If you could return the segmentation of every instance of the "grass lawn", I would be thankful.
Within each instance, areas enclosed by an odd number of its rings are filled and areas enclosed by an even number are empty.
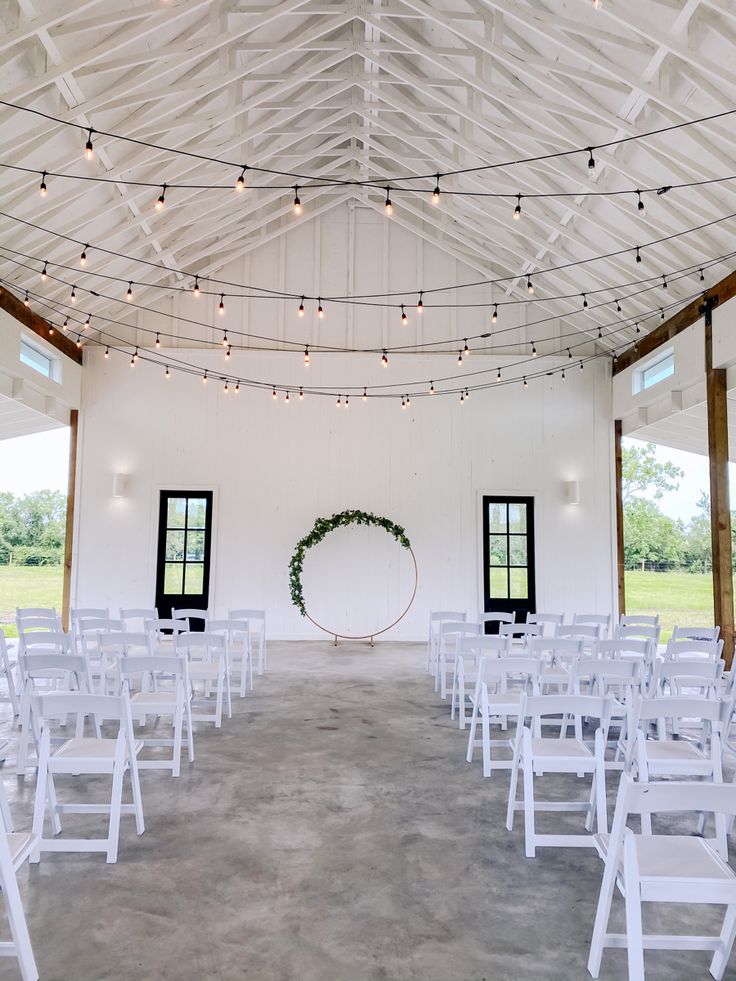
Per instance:
[[[710,575],[682,572],[656,572],[626,571],[625,576],[627,613],[660,614],[662,627],[662,641],[668,640],[675,625],[686,626],[691,625],[706,626],[713,625],[712,579]]]
[[[15,607],[55,607],[60,612],[62,603],[63,567],[59,566],[0,566],[0,625],[8,638],[18,636],[15,624]]]

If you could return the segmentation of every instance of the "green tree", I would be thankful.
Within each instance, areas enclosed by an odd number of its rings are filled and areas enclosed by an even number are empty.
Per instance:
[[[0,562],[16,561],[22,564],[45,564],[61,562],[65,532],[66,498],[60,491],[42,490],[17,498],[8,492],[0,493]]]
[[[622,498],[624,506],[636,497],[648,497],[658,501],[666,491],[676,490],[679,486],[679,482],[684,475],[684,471],[669,461],[661,462],[656,459],[654,444],[648,443],[642,446],[623,446],[622,451]]]
[[[677,566],[683,559],[685,543],[683,524],[663,514],[655,502],[641,498],[634,498],[626,504],[624,531],[624,551],[625,563],[628,568],[636,568],[645,563],[659,563]]]

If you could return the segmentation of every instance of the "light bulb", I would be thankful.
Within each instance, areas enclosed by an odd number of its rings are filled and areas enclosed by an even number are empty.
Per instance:
[[[42,172],[41,181],[39,187],[39,193],[42,198],[45,198],[47,195],[47,186],[45,180],[47,174],[46,170]]]
[[[132,280],[129,284],[128,289],[126,294],[126,298],[128,302],[132,302],[133,297],[132,284]]]
[[[235,393],[236,395],[239,394],[240,388],[239,382],[237,382],[236,385],[235,389]]]
[[[308,346],[305,347],[304,356],[304,363],[305,367],[308,367],[310,363],[310,356]]]
[[[436,185],[433,192],[432,197],[432,202],[435,206],[439,205],[440,201],[440,192],[439,179],[439,173],[436,178]]]
[[[420,291],[418,300],[416,310],[418,314],[422,314],[424,306],[423,305],[423,291]]]
[[[321,298],[319,298],[318,301],[317,315],[319,319],[323,319],[324,317],[324,312],[321,301]]]
[[[429,392],[432,396],[435,392],[434,386],[432,381],[430,381],[430,382]]]
[[[338,397],[336,401],[336,407],[339,409],[341,406],[341,398],[339,394]]]
[[[298,193],[298,186],[295,186],[295,195],[293,203],[293,210],[295,215],[302,215],[302,205]]]
[[[367,395],[367,390],[364,386],[364,391],[362,397],[363,402],[367,401],[368,396]]]
[[[272,399],[275,400],[277,399],[277,393],[275,389],[276,388],[273,388],[272,393]]]
[[[108,359],[109,357],[109,347],[106,347],[105,350],[104,355],[105,359]]]
[[[642,259],[640,253],[640,249],[637,245],[636,250],[635,259],[637,263],[641,263]]]
[[[203,384],[207,384],[208,380],[208,377],[207,370],[205,370],[202,379]]]
[[[289,405],[290,400],[290,396],[288,390],[287,390],[284,397],[284,402]]]
[[[498,304],[494,304],[494,308],[491,319],[492,323],[496,323],[498,318]]]
[[[87,260],[87,255],[86,250],[89,246],[85,245],[80,256],[80,265],[85,267]]]
[[[165,205],[165,199],[166,183],[162,187],[162,191],[155,204],[155,211],[161,211]]]
[[[302,400],[304,399],[303,387],[300,387],[299,392],[299,399]]]
[[[228,337],[226,331],[225,331],[223,336],[222,343],[223,347],[228,347],[229,345]]]
[[[160,337],[158,331],[156,335],[155,344],[156,348],[160,348],[161,344],[160,343]]]
[[[230,360],[231,356],[231,346],[228,346],[226,350],[225,355],[226,360]]]
[[[70,294],[70,299],[72,303],[76,303],[76,296],[75,287],[72,287],[71,296]]]
[[[589,155],[588,166],[588,170],[595,170],[596,162],[594,157],[592,148],[588,148]]]
[[[527,289],[529,294],[533,294],[534,292],[534,287],[530,276],[528,276],[527,281]]]
[[[166,380],[170,379],[170,372],[168,366],[166,366],[165,375]]]
[[[513,218],[518,221],[521,217],[522,212],[521,201],[521,196],[519,193],[517,196],[517,203],[513,214]]]
[[[303,317],[305,313],[304,302],[304,296],[302,296],[298,309],[298,315],[299,317]]]
[[[229,390],[228,388],[228,384],[227,380],[225,380],[224,387],[224,394],[228,394]]]
[[[587,298],[585,293],[582,294],[583,305],[582,303],[584,309],[588,308],[588,303]]]
[[[92,128],[89,128],[88,133],[88,137],[85,146],[85,158],[88,160],[93,160],[94,152],[92,140]]]
[[[460,396],[460,401],[461,405],[463,405],[465,400],[464,396],[464,392],[461,391]]]
[[[462,351],[458,351],[458,356],[457,363],[460,367],[463,363]]]
[[[408,318],[404,308],[404,304],[401,304],[401,321],[402,325],[404,325],[408,324]]]
[[[387,351],[384,349],[382,354],[381,363],[383,367],[387,367],[388,365],[388,360]]]
[[[218,309],[219,315],[222,316],[225,314],[224,297],[221,293]]]
[[[244,165],[241,173],[237,179],[235,187],[237,192],[242,192],[245,188],[245,172],[247,168]]]
[[[638,210],[643,216],[645,212],[645,205],[640,191],[637,190],[638,201],[637,206]]]
[[[41,274],[41,278],[42,282],[45,282],[47,278],[47,262],[44,262],[43,268]],[[702,269],[701,271],[701,278],[702,276]]]
[[[388,186],[386,189],[386,197],[384,207],[386,215],[390,217],[393,215],[393,206],[390,197],[390,190]]]
[[[467,339],[465,339],[464,345],[463,354],[466,358],[469,354],[470,350],[468,346]]]
[[[496,381],[499,382],[501,381],[501,371],[500,366],[497,371]]]
[[[537,357],[537,351],[534,341],[532,344],[532,355],[533,357]]]
[[[526,377],[524,377],[523,380],[523,386],[524,388],[528,388],[528,385]]]
[[[193,294],[195,298],[199,298],[200,294],[200,289],[198,281],[198,276],[195,275],[195,280],[193,288]]]
[[[28,307],[30,304],[30,302],[28,290],[26,290],[25,293],[24,301],[23,301],[25,306]]]

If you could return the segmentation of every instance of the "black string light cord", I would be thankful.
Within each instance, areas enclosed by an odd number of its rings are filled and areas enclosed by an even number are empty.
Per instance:
[[[226,299],[235,299],[239,294],[224,293],[221,287],[263,293],[265,298],[317,301],[359,306],[381,306],[386,304],[367,302],[396,298],[408,305],[414,297],[428,297],[439,293],[481,287],[491,287],[515,282],[527,274],[537,280],[540,276],[564,271],[600,261],[632,254],[640,261],[645,250],[718,225],[736,219],[736,212],[731,213],[639,245],[539,269],[529,274],[516,273],[508,276],[479,280],[468,283],[369,294],[339,295],[313,295],[308,292],[282,291],[203,276],[188,270],[172,268],[160,263],[131,256],[54,231],[31,221],[0,211],[0,217],[4,218],[83,248],[88,255],[94,252],[136,263],[190,279],[199,285],[207,283],[216,286],[207,295],[221,295]],[[118,282],[130,282],[132,286],[158,288],[159,284],[144,283],[137,280],[127,280],[121,277]],[[499,307],[514,301],[489,302],[485,304],[470,304],[476,306]],[[169,291],[192,292],[188,287],[168,286]],[[461,304],[447,304],[440,308],[448,309],[461,306]],[[432,304],[436,309],[440,304]]]
[[[98,338],[85,334],[86,326],[79,318],[71,316],[78,326],[72,333],[77,333],[78,344],[84,335],[87,341],[100,346],[111,347],[101,338],[106,337],[124,348],[126,355],[131,353],[131,348],[135,348],[133,359],[139,358],[161,365],[172,365],[175,369],[201,377],[206,381],[210,377],[250,387],[295,394],[302,393],[332,397],[347,393],[354,394],[362,392],[366,398],[399,398],[400,395],[386,392],[387,387],[406,392],[422,385],[425,391],[412,391],[413,397],[422,397],[437,394],[447,395],[493,388],[500,384],[512,384],[519,381],[561,373],[573,366],[581,366],[600,357],[617,357],[618,348],[581,357],[572,357],[572,351],[590,343],[590,339],[583,339],[576,344],[564,345],[561,350],[545,354],[547,359],[567,354],[569,364],[550,369],[531,371],[511,379],[500,378],[502,371],[537,363],[536,358],[525,358],[500,366],[495,366],[457,375],[437,377],[438,384],[445,381],[457,383],[459,377],[462,387],[443,389],[435,393],[432,380],[425,380],[391,383],[387,385],[357,386],[353,385],[342,387],[339,393],[333,388],[328,389],[318,386],[277,385],[252,379],[243,379],[238,376],[206,368],[192,365],[172,356],[170,350],[163,355],[141,356],[138,347],[106,331],[95,328]],[[658,315],[663,316],[666,310],[680,306],[701,295],[703,291],[699,291],[640,317],[637,323],[642,323]],[[496,373],[497,381],[473,386],[461,383],[470,377],[483,376]],[[54,303],[34,292],[28,291],[41,306],[52,310],[59,316],[58,307],[64,305]],[[609,335],[619,333],[632,325],[624,321],[610,331]],[[626,341],[621,346],[621,350],[639,345],[637,340],[633,345]],[[154,333],[146,328],[139,328],[146,333]]]
[[[685,267],[663,276],[652,277],[631,285],[651,284],[629,294],[620,294],[617,300],[608,300],[590,305],[585,298],[586,307],[563,314],[550,316],[525,324],[506,327],[494,331],[468,335],[462,338],[465,342],[487,339],[490,335],[496,336],[583,314],[588,315],[594,311],[615,304],[619,308],[621,303],[661,288],[663,283],[673,284],[699,271],[702,277],[706,269],[734,257],[736,253],[728,253],[703,263]],[[250,339],[272,344],[288,344],[297,349],[308,348],[314,353],[376,353],[385,352],[398,353],[421,352],[427,349],[450,345],[449,352],[454,352],[460,338],[449,338],[378,348],[354,348],[315,344],[302,340],[291,340],[222,327],[224,335]],[[133,302],[122,301],[116,297],[79,287],[80,291],[147,313],[210,330],[220,330],[216,325],[170,314]],[[213,347],[213,342],[202,338],[144,327],[94,313],[95,319],[147,334],[165,337]],[[10,252],[12,257],[2,256],[19,268],[36,272],[32,266],[13,257],[19,255],[37,262],[35,258],[0,245],[0,252]],[[44,267],[45,277],[70,289],[73,284],[52,274]],[[614,325],[600,325],[595,322],[590,326],[599,331],[599,339],[602,339],[602,330],[624,323],[619,319]],[[633,314],[629,319],[632,326],[644,320],[646,315]],[[549,340],[559,340],[560,334],[549,337],[536,337],[534,343],[544,343]],[[275,348],[242,347],[228,343],[229,349],[270,350]],[[56,300],[59,305],[70,311],[78,310],[78,306]],[[587,294],[576,293],[560,299],[568,299],[592,296],[592,291]],[[494,349],[519,346],[518,340],[508,344],[495,345]],[[563,337],[576,336],[581,332],[577,329]],[[592,338],[586,338],[582,343],[589,343]],[[686,301],[678,299],[675,304]]]
[[[577,155],[586,155],[586,168],[590,169],[590,160],[594,160],[594,151],[608,149],[732,116],[736,113],[736,109],[729,109],[716,113],[657,128],[652,130],[582,147],[518,158],[492,164],[484,164],[471,167],[440,171],[435,168],[430,173],[407,175],[370,181],[350,179],[329,179],[328,183],[333,186],[361,186],[385,189],[386,184],[404,183],[415,180],[433,180],[466,174],[490,171]],[[169,147],[157,143],[98,129],[68,120],[43,111],[0,99],[0,105],[45,119],[58,125],[68,127],[87,134],[87,143],[91,149],[93,136],[98,136],[146,148],[225,167],[243,175],[249,171],[297,180],[315,182],[315,186],[325,186],[321,178],[310,175],[249,165],[242,162],[225,160],[195,151]],[[140,186],[162,186],[158,183]],[[123,180],[116,183],[130,183]]]

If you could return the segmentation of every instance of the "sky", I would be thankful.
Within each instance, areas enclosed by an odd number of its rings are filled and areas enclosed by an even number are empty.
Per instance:
[[[669,461],[680,467],[685,472],[676,491],[667,493],[658,502],[662,511],[670,517],[687,521],[697,512],[697,502],[702,491],[709,492],[709,470],[707,457],[658,445],[655,449],[655,455],[658,461],[663,462]],[[733,509],[736,505],[736,465],[729,464],[730,484],[730,497]],[[644,445],[640,440],[626,439],[625,444],[640,446]]]
[[[24,495],[36,490],[47,489],[67,491],[68,474],[69,432],[68,426],[16,438],[0,440],[0,491],[9,491],[16,496]]]

